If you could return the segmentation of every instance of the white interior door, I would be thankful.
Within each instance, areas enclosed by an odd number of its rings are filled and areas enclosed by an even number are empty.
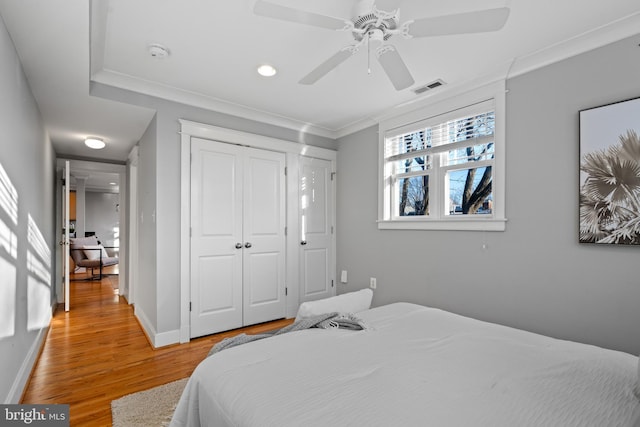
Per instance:
[[[191,289],[190,336],[195,337],[284,317],[286,313],[285,267],[285,154],[194,138],[192,142],[191,187]]]
[[[244,148],[244,173],[243,202],[244,216],[243,227],[244,245],[243,254],[244,324],[248,325],[285,317],[286,313],[285,284],[285,231],[286,217],[285,194],[285,154],[250,148]]]
[[[69,229],[70,223],[69,219],[70,205],[70,193],[69,189],[70,175],[70,162],[65,160],[65,165],[63,169],[63,178],[64,182],[63,187],[62,215],[63,221],[63,234],[61,243],[62,247],[63,280],[64,298],[64,303],[65,311],[70,311],[70,291],[69,287],[70,283],[70,267],[69,263],[70,251]]]
[[[191,177],[191,290],[190,335],[194,337],[205,335],[242,326],[242,257],[244,244],[242,238],[242,203],[243,159],[238,146],[193,138],[191,150],[192,154]]]
[[[331,161],[302,156],[300,160],[300,223],[301,232],[300,241],[300,302],[325,298],[335,295],[333,256],[333,191]]]

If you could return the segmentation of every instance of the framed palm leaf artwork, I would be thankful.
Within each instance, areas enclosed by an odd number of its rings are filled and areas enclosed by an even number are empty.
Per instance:
[[[580,185],[579,210],[580,214],[579,241],[585,243],[629,245],[640,245],[640,98],[615,103],[580,111]]]

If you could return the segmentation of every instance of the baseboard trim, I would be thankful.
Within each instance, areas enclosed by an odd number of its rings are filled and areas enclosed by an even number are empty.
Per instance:
[[[159,333],[155,329],[146,316],[143,310],[139,309],[137,305],[134,305],[134,314],[150,344],[153,348],[157,348],[180,343],[180,330],[175,330]]]
[[[5,399],[5,404],[16,404],[21,402],[34,369],[36,363],[43,350],[50,327],[50,325],[39,330],[37,335],[30,348],[25,358]]]
[[[180,331],[178,330],[166,331],[168,332],[157,333],[155,336],[155,347],[157,348],[180,343]]]

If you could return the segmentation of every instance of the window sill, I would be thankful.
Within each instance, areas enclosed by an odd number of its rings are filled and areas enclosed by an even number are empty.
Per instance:
[[[450,219],[427,220],[423,219],[393,220],[378,220],[378,229],[415,230],[438,230],[461,231],[505,231],[507,219],[471,219],[467,218],[463,219],[454,218]]]

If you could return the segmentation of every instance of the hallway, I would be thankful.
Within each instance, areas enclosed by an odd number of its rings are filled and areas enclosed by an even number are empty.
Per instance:
[[[48,335],[22,399],[22,403],[54,403],[70,405],[71,426],[111,426],[111,415],[110,402],[120,397],[189,376],[215,343],[226,337],[242,332],[257,333],[289,324],[291,320],[282,320],[196,339],[187,344],[174,345],[157,349],[152,348],[133,314],[133,307],[118,295],[118,275],[106,276],[100,281],[86,281],[72,282],[70,290],[71,311],[66,313],[60,305],[54,314]]]

